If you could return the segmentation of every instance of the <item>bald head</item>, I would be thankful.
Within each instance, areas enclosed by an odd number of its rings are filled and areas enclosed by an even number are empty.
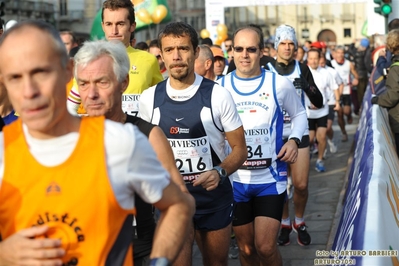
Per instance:
[[[23,123],[27,125],[29,131],[33,137],[40,138],[47,138],[50,136],[61,135],[65,133],[66,129],[65,124],[70,122],[71,118],[66,109],[66,85],[72,77],[72,62],[68,60],[65,47],[61,40],[57,31],[50,25],[43,22],[33,21],[19,23],[5,33],[0,42],[0,73],[2,81],[6,88],[11,102],[16,112],[18,112]]]
[[[12,35],[19,34],[23,35],[27,33],[31,30],[35,30],[45,35],[49,38],[51,45],[56,53],[58,55],[63,66],[67,66],[66,65],[69,59],[65,46],[57,30],[51,26],[51,25],[41,21],[24,21],[17,24],[4,33],[0,41],[0,50],[3,45]],[[40,41],[38,37],[35,41]],[[43,39],[41,42],[44,42]],[[29,41],[26,43],[30,43]]]

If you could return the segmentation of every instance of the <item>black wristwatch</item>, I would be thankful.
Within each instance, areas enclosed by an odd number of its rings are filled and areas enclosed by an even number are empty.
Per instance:
[[[220,182],[218,183],[222,184],[223,184],[223,183],[228,176],[227,171],[221,167],[219,166],[215,166],[214,165],[213,170],[216,170],[218,173],[220,178]]]
[[[170,266],[172,265],[167,258],[163,257],[158,257],[160,258],[154,258],[150,260],[149,265],[150,266]]]
[[[293,137],[288,140],[294,140],[297,145],[298,148],[301,142],[299,138]]]

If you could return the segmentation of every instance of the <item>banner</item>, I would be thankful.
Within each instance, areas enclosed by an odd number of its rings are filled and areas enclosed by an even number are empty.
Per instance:
[[[382,265],[399,266],[399,237],[399,162],[393,141],[393,135],[389,126],[387,110],[376,105],[370,105],[371,91],[369,85],[364,98],[362,112],[355,138],[355,150],[351,167],[343,210],[331,253],[331,258],[337,261],[350,261],[357,265]]]

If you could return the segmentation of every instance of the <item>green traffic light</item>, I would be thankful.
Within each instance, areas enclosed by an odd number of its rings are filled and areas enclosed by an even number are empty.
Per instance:
[[[387,15],[391,13],[392,12],[392,8],[391,5],[387,4],[385,4],[381,6],[381,14],[383,15]]]

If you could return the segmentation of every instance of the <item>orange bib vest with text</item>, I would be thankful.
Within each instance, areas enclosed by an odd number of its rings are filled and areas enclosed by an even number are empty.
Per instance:
[[[0,234],[5,239],[19,230],[39,225],[48,225],[51,229],[42,237],[59,238],[62,242],[62,247],[66,250],[66,254],[63,258],[64,265],[132,265],[132,250],[131,246],[132,232],[132,218],[133,210],[125,210],[120,207],[111,186],[107,172],[104,139],[104,128],[105,122],[103,117],[95,118],[82,118],[79,133],[79,139],[74,150],[67,160],[60,164],[52,167],[43,166],[31,155],[22,130],[21,120],[4,128],[4,175],[0,187]]]

